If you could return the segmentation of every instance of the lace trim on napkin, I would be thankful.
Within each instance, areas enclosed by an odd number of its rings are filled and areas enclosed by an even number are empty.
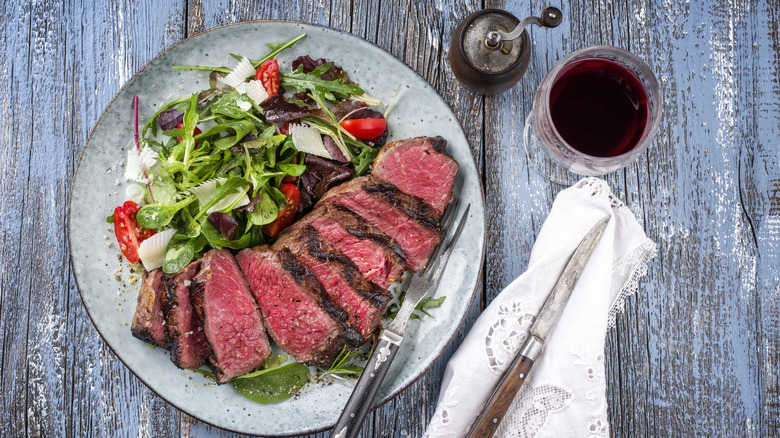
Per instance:
[[[657,250],[656,245],[652,240],[648,239],[612,267],[614,279],[624,279],[617,294],[610,307],[607,320],[608,325],[607,330],[615,327],[615,321],[617,314],[622,313],[625,307],[625,302],[627,298],[637,292],[639,280],[647,274],[649,262],[656,256]]]
[[[625,206],[625,204],[618,198],[612,194],[611,190],[605,181],[594,177],[588,177],[579,181],[574,187],[585,190],[591,190],[591,197],[602,196],[607,196],[609,200],[610,204],[613,209],[617,209]]]
[[[657,249],[655,244],[652,240],[648,239],[626,257],[616,263],[613,267],[613,274],[615,279],[622,280],[618,291],[608,313],[608,329],[614,328],[616,316],[624,311],[626,299],[637,291],[639,280],[647,274],[647,266],[650,260],[656,256]],[[624,203],[618,198],[612,194],[611,190],[605,181],[594,177],[589,177],[581,180],[574,187],[584,190],[591,190],[591,197],[602,196],[608,196],[611,207],[615,210],[625,207]]]

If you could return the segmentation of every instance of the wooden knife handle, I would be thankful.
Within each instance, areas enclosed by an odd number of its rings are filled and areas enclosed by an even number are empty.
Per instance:
[[[487,403],[473,424],[467,438],[492,438],[499,425],[531,369],[534,361],[526,356],[518,355],[515,359],[510,367],[506,372],[490,397]]]

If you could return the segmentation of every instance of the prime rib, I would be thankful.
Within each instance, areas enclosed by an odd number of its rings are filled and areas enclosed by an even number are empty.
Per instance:
[[[159,268],[150,272],[144,271],[141,288],[138,296],[136,309],[134,315],[131,326],[131,331],[134,336],[138,338],[164,348],[167,348],[168,344],[167,335],[163,311],[163,303],[165,291],[163,280],[163,273]]]
[[[308,224],[290,230],[280,236],[272,249],[282,251],[286,249],[314,276],[327,294],[331,302],[345,312],[347,325],[356,329],[364,341],[368,339],[381,322],[381,316],[391,298],[390,292],[374,284],[364,277],[355,264],[335,247],[322,238],[314,227]]]
[[[457,162],[446,153],[446,140],[438,136],[433,138],[427,137],[419,137],[390,143],[383,147],[376,159],[373,166],[372,174],[376,177],[391,183],[403,192],[420,198],[427,202],[435,211],[436,217],[440,217],[452,197],[452,191],[455,177],[459,167]]]
[[[271,346],[265,331],[261,314],[257,304],[253,298],[246,281],[231,253],[226,250],[211,250],[202,257],[200,272],[192,279],[191,290],[191,300],[194,308],[203,324],[204,331],[212,352],[209,359],[215,370],[216,381],[220,384],[225,383],[236,377],[257,369],[271,355]]]
[[[313,274],[305,268],[287,248],[277,251],[272,250],[265,245],[254,248],[248,248],[239,252],[236,258],[249,283],[252,292],[260,307],[268,332],[280,348],[295,357],[298,362],[310,365],[329,365],[345,344],[353,348],[362,342],[362,338],[356,329],[346,324],[347,316],[345,312],[333,303],[329,296]]]
[[[174,275],[164,275],[163,280],[166,290],[163,308],[165,315],[168,343],[172,362],[179,368],[199,368],[204,365],[210,353],[210,348],[205,336],[202,323],[196,314],[192,306],[190,296],[190,286],[193,279],[200,270],[202,261],[196,260]]]

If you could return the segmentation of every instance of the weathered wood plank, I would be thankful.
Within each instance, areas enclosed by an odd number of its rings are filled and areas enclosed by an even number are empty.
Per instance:
[[[137,3],[92,4],[77,1],[64,3],[59,10],[49,5],[40,6],[69,19],[61,21],[65,27],[60,35],[52,35],[53,41],[62,45],[60,65],[54,60],[52,66],[64,72],[63,89],[56,91],[55,100],[62,99],[65,103],[63,110],[55,114],[43,114],[32,125],[46,124],[44,117],[67,126],[67,141],[48,135],[39,136],[41,154],[45,152],[44,145],[55,145],[69,156],[67,160],[57,160],[55,155],[49,161],[62,168],[66,187],[59,199],[65,200],[77,158],[90,130],[105,107],[121,86],[151,58],[184,37],[183,2],[169,2],[164,5]],[[67,428],[57,427],[42,435],[97,436],[178,436],[178,411],[155,395],[133,375],[113,354],[97,333],[82,306],[69,267],[59,272],[64,282],[56,293],[67,294],[67,308],[53,311],[50,316],[67,315],[67,336],[63,343],[67,350],[67,368],[57,371],[65,374],[68,387],[61,391],[60,397],[66,397],[67,405],[61,414],[68,418]],[[39,100],[51,99],[52,95],[45,92],[52,84],[50,77],[38,80],[41,91]],[[68,249],[63,249],[54,259],[67,265]],[[47,306],[51,298],[35,292],[40,306]],[[62,208],[58,213],[64,226],[66,210]],[[39,334],[44,340],[53,333],[42,330]],[[56,15],[49,18],[52,23],[61,22]],[[35,361],[38,365],[51,366],[47,361]],[[39,265],[51,262],[42,256]],[[46,384],[55,384],[55,379],[46,379]],[[108,226],[102,232],[110,234],[112,229]],[[36,270],[29,270],[28,275],[35,275]],[[48,347],[42,341],[40,349]]]
[[[2,312],[0,327],[2,335],[2,414],[2,434],[12,436],[24,435],[28,427],[26,420],[27,388],[27,343],[31,285],[29,275],[19,268],[25,261],[25,254],[29,254],[29,248],[22,244],[22,234],[31,232],[35,218],[31,218],[25,207],[30,202],[29,183],[31,169],[29,144],[25,144],[22,139],[31,140],[32,126],[23,122],[29,115],[31,86],[27,80],[31,67],[29,63],[30,31],[32,20],[30,5],[4,4],[2,8],[3,45],[10,48],[4,54],[0,94],[3,100],[3,119],[10,123],[3,123],[0,162],[3,166],[2,191],[5,195],[0,202],[0,214],[2,218],[2,247],[0,251],[0,281]]]

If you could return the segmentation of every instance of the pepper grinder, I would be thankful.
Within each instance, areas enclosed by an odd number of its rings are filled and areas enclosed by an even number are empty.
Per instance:
[[[544,9],[540,17],[527,17],[521,21],[509,12],[498,9],[484,9],[471,14],[462,21],[457,26],[448,51],[450,65],[456,77],[464,86],[480,94],[491,95],[505,91],[515,85],[526,71],[530,58],[530,39],[525,28],[530,24],[551,28],[557,27],[562,21],[561,11],[553,6]]]

